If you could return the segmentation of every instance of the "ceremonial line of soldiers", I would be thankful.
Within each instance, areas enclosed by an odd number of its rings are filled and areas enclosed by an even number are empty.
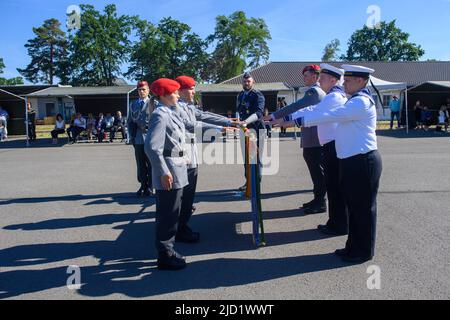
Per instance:
[[[325,197],[327,193],[329,218],[326,224],[317,226],[319,231],[330,236],[349,235],[345,247],[334,252],[344,260],[351,263],[362,263],[372,259],[375,253],[376,218],[377,214],[377,195],[382,166],[381,158],[377,150],[376,125],[376,105],[367,86],[374,69],[344,64],[341,69],[327,64],[307,66],[303,71],[304,81],[309,88],[302,99],[264,118],[265,99],[261,92],[254,88],[254,79],[247,72],[243,79],[243,91],[237,96],[237,112],[240,118],[232,119],[197,109],[194,104],[195,80],[184,75],[174,80],[162,78],[149,85],[144,80],[138,83],[140,99],[131,104],[128,122],[130,141],[134,146],[140,186],[137,196],[149,196],[156,189],[156,237],[155,242],[158,253],[158,270],[178,270],[186,267],[185,258],[175,251],[174,242],[196,243],[200,238],[199,233],[192,231],[188,224],[195,209],[194,202],[198,173],[198,160],[195,129],[202,125],[207,129],[244,128],[257,131],[258,158],[263,154],[266,124],[285,127],[297,126],[302,128],[302,151],[314,185],[314,200],[302,205],[303,213],[310,214],[326,212],[327,208]],[[241,145],[245,145],[245,135],[241,135]],[[246,191],[247,183],[238,190]],[[260,169],[262,161],[258,159]],[[150,91],[154,95],[149,98]]]

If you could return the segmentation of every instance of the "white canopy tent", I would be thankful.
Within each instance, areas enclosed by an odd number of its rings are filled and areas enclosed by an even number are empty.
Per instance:
[[[380,79],[373,76],[371,76],[371,79],[373,84],[380,92],[397,91],[401,91],[405,93],[406,116],[406,128],[408,134],[409,132],[409,127],[408,106],[408,90],[407,83],[401,83],[391,82]],[[369,88],[371,88],[373,92],[372,84],[369,81]],[[382,101],[379,102],[382,103]]]

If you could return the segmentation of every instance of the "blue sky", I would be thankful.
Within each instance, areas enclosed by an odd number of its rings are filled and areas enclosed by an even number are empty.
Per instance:
[[[14,77],[19,75],[15,68],[26,66],[29,60],[24,44],[33,36],[32,27],[40,26],[46,18],[56,18],[64,22],[68,6],[84,3],[93,4],[98,10],[102,10],[106,4],[115,3],[120,14],[137,15],[154,23],[167,16],[177,19],[190,25],[193,31],[204,37],[214,32],[216,15],[228,15],[237,10],[245,11],[248,16],[264,18],[269,27],[273,39],[269,43],[271,51],[270,61],[320,61],[325,45],[337,37],[341,42],[341,52],[345,52],[347,42],[353,32],[363,26],[369,18],[367,8],[371,5],[377,5],[381,11],[381,20],[391,21],[396,18],[398,27],[410,34],[410,40],[422,46],[426,52],[422,60],[433,59],[450,61],[450,0],[433,0],[421,1],[392,0],[348,1],[316,0],[312,1],[296,0],[194,0],[190,2],[177,0],[156,1],[150,0],[103,0],[78,2],[73,0],[0,0],[0,54],[6,65],[4,77]]]

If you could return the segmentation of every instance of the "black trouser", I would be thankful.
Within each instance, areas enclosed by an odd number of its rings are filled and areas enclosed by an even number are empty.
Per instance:
[[[375,253],[376,227],[377,211],[377,196],[382,169],[382,162],[381,157],[378,151],[373,151],[366,154],[354,156],[340,161],[342,184],[349,215],[349,234],[346,246],[348,254],[353,257],[357,257],[372,258]]]
[[[308,167],[313,184],[314,192],[314,199],[317,201],[325,201],[326,189],[325,180],[323,166],[323,147],[313,147],[311,148],[303,148],[303,156],[306,163]]]
[[[76,141],[78,137],[84,129],[79,127],[69,127],[71,128],[67,129],[67,133],[69,137],[72,141]]]
[[[65,132],[65,130],[63,129],[56,129],[52,131],[51,130],[51,135],[53,139],[57,139],[59,134],[64,134]]]
[[[194,203],[198,177],[198,168],[194,168],[192,169],[188,169],[188,180],[189,184],[183,189],[183,194],[182,201],[181,210],[178,228],[181,232],[185,226],[186,227],[192,215],[192,207]]]
[[[149,187],[151,190],[152,186],[152,173],[151,164],[146,154],[144,149],[144,145],[133,145],[135,150],[135,156],[137,168],[137,177],[138,181],[141,185]]]
[[[36,140],[36,125],[34,123],[30,123],[28,126],[28,136],[30,140]]]
[[[399,111],[397,112],[391,112],[391,117],[390,126],[391,130],[393,127],[394,118],[396,117],[397,121],[397,126],[400,127],[400,113]]]
[[[122,136],[123,141],[124,140],[128,137],[126,137],[126,132],[124,127],[122,126],[116,126],[112,128],[110,135],[110,139],[112,142],[115,138],[117,132],[121,132]]]
[[[324,173],[326,188],[328,199],[328,205],[329,219],[326,225],[331,229],[340,233],[348,233],[348,213],[344,197],[341,186],[339,163],[339,159],[337,158],[335,146],[335,141],[333,141],[323,146],[323,151]]]
[[[101,143],[102,143],[105,137],[105,134],[106,132],[110,132],[110,139],[112,142],[111,136],[112,128],[107,128],[106,125],[103,124],[101,127],[101,129],[98,133],[98,142]]]
[[[272,127],[270,125],[266,125],[265,127],[266,129],[268,138],[271,138],[272,131]]]
[[[156,197],[156,230],[155,234],[156,236],[155,243],[158,253],[174,252],[174,244],[177,231],[178,222],[180,214],[182,198],[183,193],[183,189],[177,189],[175,190],[167,191],[157,190]]]

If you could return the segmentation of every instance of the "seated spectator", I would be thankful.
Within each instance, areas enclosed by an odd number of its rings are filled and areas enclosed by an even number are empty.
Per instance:
[[[69,127],[66,131],[67,134],[70,141],[72,141],[72,131],[74,127],[74,124],[76,116],[75,114],[71,116],[71,119],[69,123]]]
[[[78,137],[85,129],[86,131],[86,121],[82,116],[80,113],[77,113],[72,127],[67,130],[69,131],[70,129],[70,133],[69,137],[71,138],[71,142],[74,143],[76,143],[78,139]]]
[[[432,125],[432,113],[427,106],[424,106],[422,112],[422,116],[421,121],[424,126],[423,129],[426,131],[428,131],[430,126]]]
[[[0,142],[3,142],[7,137],[6,121],[6,117],[2,116],[0,116]]]
[[[104,126],[105,119],[103,113],[100,113],[96,123],[96,127],[97,137],[99,143],[102,143],[105,137],[105,133],[103,128]]]
[[[114,125],[114,117],[110,114],[112,113],[107,113],[102,124],[102,128],[104,133],[109,132],[111,137],[111,133]]]
[[[9,119],[9,115],[7,111],[5,110],[0,106],[0,120],[2,121],[3,125],[3,130],[2,128],[3,135],[3,139],[7,139],[8,132],[7,127],[7,123]]]
[[[56,121],[55,126],[53,131],[51,131],[51,135],[53,140],[52,144],[57,144],[58,142],[58,136],[59,134],[63,134],[66,132],[65,129],[65,122],[61,114],[58,114],[56,117]]]
[[[448,132],[449,122],[449,113],[446,105],[442,105],[439,112],[439,123],[437,129],[437,131],[442,131],[442,126],[443,128],[444,126],[446,134]]]
[[[86,129],[88,137],[88,140],[92,140],[92,135],[95,134],[96,134],[96,120],[92,113],[88,113],[88,118],[86,122]]]
[[[110,138],[110,140],[112,143],[115,138],[117,132],[121,132],[122,136],[122,141],[126,139],[127,139],[126,130],[126,124],[125,120],[122,116],[121,112],[119,111],[117,111],[116,116],[114,119],[113,127],[111,131]]]

